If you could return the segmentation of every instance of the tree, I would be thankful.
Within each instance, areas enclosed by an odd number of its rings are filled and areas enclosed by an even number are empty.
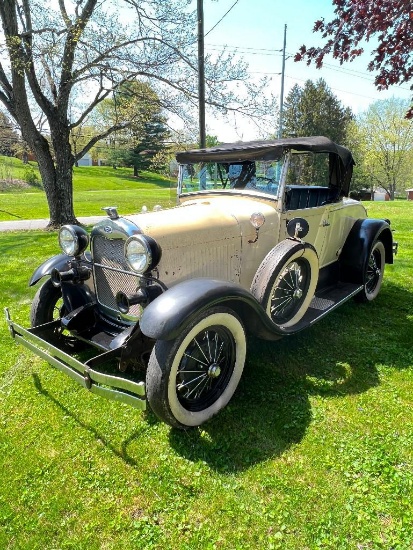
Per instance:
[[[151,119],[145,122],[138,135],[133,135],[134,146],[124,152],[123,161],[127,166],[133,166],[134,170],[134,176],[138,177],[140,171],[152,168],[154,158],[159,158],[161,154],[166,148],[165,141],[169,138],[170,134],[169,130],[166,126],[164,117],[159,113],[154,115]]]
[[[309,65],[313,60],[318,68],[322,66],[324,58],[327,54],[331,54],[342,63],[346,61],[352,61],[363,53],[362,41],[377,36],[378,45],[373,51],[373,58],[367,66],[368,70],[376,73],[375,84],[379,90],[386,89],[390,86],[396,84],[408,83],[413,77],[412,39],[413,33],[413,13],[411,0],[332,0],[335,16],[331,22],[327,23],[322,19],[315,22],[313,31],[322,33],[322,38],[327,40],[322,47],[307,47],[303,45],[295,57],[296,62],[305,59]],[[407,111],[407,118],[413,118],[413,105]]]
[[[132,121],[120,121],[94,135],[75,153],[71,146],[71,136],[76,128],[86,124],[97,106],[118,91],[123,84],[138,78],[150,83],[159,98],[162,107],[174,115],[184,118],[191,114],[191,106],[196,106],[197,90],[195,49],[196,13],[189,11],[187,0],[147,0],[62,0],[52,3],[47,0],[3,0],[0,4],[1,33],[0,100],[20,127],[23,138],[36,155],[50,211],[49,228],[76,221],[73,204],[72,171],[74,163],[100,141],[130,125]],[[235,111],[248,115],[259,112],[258,105],[261,89],[248,85],[245,64],[235,64],[230,56],[223,53],[214,62],[206,56],[206,80],[207,100],[210,105],[224,112]],[[247,98],[243,103],[227,85],[232,81],[237,81],[248,88],[248,93],[238,95]]]
[[[343,106],[327,85],[323,78],[315,82],[307,80],[302,88],[298,84],[293,87],[287,96],[284,105],[284,116],[283,131],[284,137],[289,136],[295,136],[299,137],[317,135],[325,136],[336,142],[341,144],[345,143],[347,126],[353,115],[350,109]]]
[[[107,149],[108,160],[115,165],[122,164],[134,167],[134,177],[138,176],[139,170],[146,170],[150,168],[155,157],[161,159],[161,153],[165,148],[165,142],[170,136],[170,132],[166,125],[166,120],[162,113],[162,107],[158,96],[147,83],[136,81],[122,84],[113,99],[107,99],[99,105],[95,123],[104,128],[109,127],[115,123],[121,122],[128,126],[117,133],[111,140],[113,146]]]
[[[0,111],[0,155],[8,156],[12,155],[15,148],[20,141],[19,137],[12,124],[8,118],[4,113]]]
[[[410,185],[413,169],[413,121],[406,119],[404,116],[408,102],[399,99],[393,98],[388,100],[377,101],[370,106],[367,111],[358,117],[351,133],[356,163],[361,169],[359,173],[360,179],[366,181],[366,173],[370,183],[369,187],[373,189],[380,187],[386,190],[392,201],[396,192],[401,191]]]
[[[288,94],[284,106],[284,116],[283,131],[284,137],[294,136],[298,137],[319,135],[327,137],[339,144],[345,144],[347,128],[353,116],[349,108],[345,108],[331,91],[323,79],[320,79],[315,83],[307,79],[304,86],[295,85]],[[322,174],[327,173],[323,165],[328,161],[318,154],[315,158],[300,155],[299,164],[290,173],[296,184],[308,180],[316,181],[320,179]]]

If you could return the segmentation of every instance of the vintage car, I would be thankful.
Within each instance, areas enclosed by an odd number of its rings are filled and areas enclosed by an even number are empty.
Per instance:
[[[396,249],[389,220],[368,218],[363,204],[348,198],[354,160],[349,150],[323,137],[307,137],[222,145],[208,149],[192,150],[178,153],[177,206],[164,210],[159,207],[123,218],[114,206],[105,208],[108,216],[94,226],[89,235],[81,226],[65,225],[59,231],[61,253],[47,260],[32,273],[30,286],[42,281],[31,308],[31,329],[25,329],[13,322],[7,309],[6,315],[12,337],[94,393],[144,409],[147,402],[157,416],[174,427],[185,428],[203,424],[227,404],[238,386],[246,359],[247,333],[272,341],[307,328],[352,297],[361,302],[373,301],[381,287],[385,263],[392,263]],[[82,346],[95,349],[95,353],[85,361]]]

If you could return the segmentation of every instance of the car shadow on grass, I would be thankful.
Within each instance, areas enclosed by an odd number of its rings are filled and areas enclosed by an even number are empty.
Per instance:
[[[313,327],[303,332],[276,342],[268,342],[249,338],[247,363],[239,386],[228,406],[213,419],[199,428],[182,432],[174,429],[170,431],[170,443],[178,453],[193,461],[204,461],[211,467],[219,471],[228,472],[246,469],[257,463],[279,456],[303,439],[313,418],[314,399],[344,399],[348,396],[365,392],[380,384],[377,366],[383,364],[398,368],[408,368],[413,362],[409,344],[412,327],[407,313],[412,311],[413,294],[409,295],[401,306],[406,322],[400,324],[400,311],[392,311],[383,292],[383,297],[370,304],[358,305],[351,301]],[[388,287],[389,296],[394,289]]]
[[[185,430],[170,429],[169,434],[170,446],[181,456],[194,462],[203,461],[216,471],[227,473],[242,471],[262,462],[280,456],[303,439],[313,419],[314,400],[344,399],[348,396],[365,392],[380,383],[377,365],[383,364],[400,369],[412,367],[411,339],[413,302],[413,294],[408,292],[403,302],[392,306],[390,298],[397,287],[387,286],[387,291],[373,303],[360,306],[350,302],[313,327],[299,334],[272,343],[249,337],[247,362],[240,384],[232,400],[215,418],[198,428]],[[150,436],[152,427],[160,422],[150,410],[146,411],[143,429],[136,430],[123,440],[120,449],[113,445],[109,437],[87,424],[43,387],[38,376],[34,373],[33,378],[37,390],[51,401],[126,463],[136,468],[141,458],[134,455],[133,449],[137,440]]]

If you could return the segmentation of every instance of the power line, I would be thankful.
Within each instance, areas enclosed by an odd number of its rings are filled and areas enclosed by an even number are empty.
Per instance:
[[[244,47],[243,45],[241,48],[244,50],[250,50],[254,52],[273,52],[271,53],[277,52],[281,52],[284,50],[280,49],[260,48]],[[211,46],[221,48],[237,49],[238,51],[239,47],[237,46],[231,46],[220,44],[206,44],[207,46]]]
[[[278,53],[279,52],[283,50],[276,50],[272,51],[275,53],[262,53],[259,51],[245,51],[248,50],[252,50],[252,48],[227,47],[223,46],[222,48],[218,46],[214,47],[209,46],[206,48],[210,51],[222,51],[224,48],[231,53],[231,52],[235,53],[239,53],[245,55],[255,55],[277,57],[281,57],[282,54]]]
[[[205,37],[215,29],[230,12],[235,6],[237,4],[239,0],[236,0],[232,6],[229,9],[221,18],[208,32],[204,34],[204,38]]]
[[[348,94],[375,100],[377,99],[376,97],[368,96],[363,94],[359,94],[354,92],[350,92],[346,90],[344,90],[329,86],[330,89],[336,91]],[[284,75],[289,79],[297,81],[305,82],[309,79],[304,79],[291,76],[287,75]]]
[[[217,51],[217,48],[224,48],[230,51],[237,53],[250,55],[281,56],[282,49],[278,50],[279,49],[260,48],[229,46],[217,44],[207,44],[208,50]],[[374,84],[374,78],[367,77],[365,72],[350,68],[341,66],[338,67],[324,61],[322,66],[326,69],[353,76],[363,79]],[[253,74],[277,75],[281,73],[260,71],[260,72],[249,71]],[[398,86],[398,89],[410,91],[410,88],[402,86]],[[295,54],[291,52],[288,52],[289,58],[294,56]]]

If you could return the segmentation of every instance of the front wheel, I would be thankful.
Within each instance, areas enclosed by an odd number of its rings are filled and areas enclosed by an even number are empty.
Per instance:
[[[383,244],[381,241],[377,241],[372,247],[364,274],[363,287],[360,293],[355,296],[355,300],[362,303],[369,302],[376,298],[381,288],[385,265],[385,249]]]
[[[47,279],[35,294],[32,304],[30,315],[31,326],[34,327],[48,323],[57,320],[65,314],[65,308],[63,302],[61,288],[55,287],[50,279]],[[56,344],[65,346],[73,351],[83,348],[83,343],[66,333],[66,335],[60,327],[55,329]]]
[[[37,291],[33,300],[30,315],[31,326],[33,327],[50,322],[59,318],[63,307],[63,303],[61,289],[54,286],[49,278],[43,284]]]
[[[239,318],[232,310],[222,307],[216,307],[208,310],[197,316],[189,326],[184,329],[177,339],[169,341],[157,341],[151,354],[147,370],[146,381],[147,399],[154,413],[162,420],[174,427],[183,428],[198,426],[219,412],[228,402],[234,393],[241,377],[246,357],[246,341],[244,328]]]

